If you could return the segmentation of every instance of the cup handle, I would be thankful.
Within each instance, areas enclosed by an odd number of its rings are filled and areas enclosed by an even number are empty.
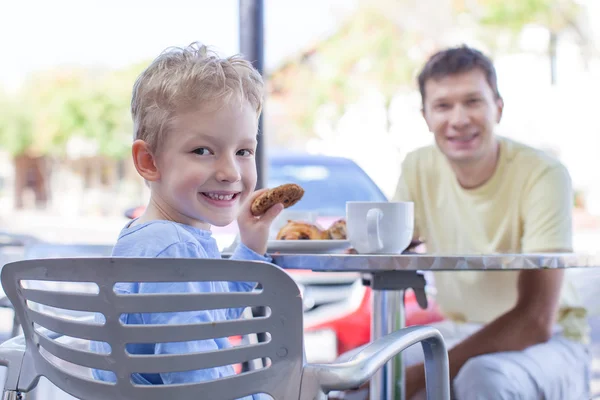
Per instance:
[[[367,213],[367,237],[369,249],[371,253],[377,252],[383,249],[383,244],[380,235],[379,222],[383,217],[383,213],[381,209],[377,208],[372,208]]]

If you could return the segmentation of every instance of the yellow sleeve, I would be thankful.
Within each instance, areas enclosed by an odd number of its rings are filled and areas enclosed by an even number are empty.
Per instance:
[[[419,210],[419,207],[415,198],[414,194],[412,194],[411,189],[407,181],[407,176],[409,171],[411,167],[407,165],[407,161],[405,161],[402,166],[402,171],[396,187],[395,193],[391,201],[398,202],[414,202],[414,223],[413,240],[417,240],[420,239],[420,231],[418,214]]]
[[[407,183],[406,183],[404,174],[402,174],[399,179],[396,188],[392,201],[397,202],[408,202],[413,201]]]
[[[523,228],[522,251],[526,253],[540,252],[557,250],[572,251],[572,210],[574,199],[571,179],[567,170],[562,164],[547,169],[533,182],[524,200],[522,210]]]

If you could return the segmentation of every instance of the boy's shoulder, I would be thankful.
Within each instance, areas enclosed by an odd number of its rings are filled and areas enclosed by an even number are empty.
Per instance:
[[[189,247],[198,249],[203,246],[195,235],[180,224],[170,221],[160,220],[156,220],[125,227],[121,232],[113,251],[113,256],[121,257],[156,257],[169,248],[175,246]]]

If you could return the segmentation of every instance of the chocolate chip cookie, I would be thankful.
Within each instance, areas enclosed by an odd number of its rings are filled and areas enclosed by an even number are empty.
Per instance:
[[[282,203],[285,209],[297,203],[303,196],[304,192],[303,188],[296,184],[285,184],[271,189],[258,196],[251,205],[251,212],[255,217],[263,214],[272,206],[278,203]]]

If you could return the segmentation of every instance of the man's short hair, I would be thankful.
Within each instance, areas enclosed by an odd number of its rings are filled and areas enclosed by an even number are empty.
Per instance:
[[[226,58],[222,58],[205,46],[198,43],[193,43],[185,48],[172,47],[165,50],[143,71],[134,84],[131,105],[131,110],[134,127],[134,139],[144,140],[149,146],[151,152],[155,153],[160,147],[160,143],[168,130],[169,125],[176,113],[186,112],[207,105],[223,105],[232,100],[248,101],[255,110],[258,116],[262,110],[264,90],[263,80],[259,72],[250,63],[238,55]]]
[[[483,72],[489,85],[497,99],[501,98],[498,88],[496,71],[491,59],[486,56],[480,51],[465,45],[461,45],[463,46],[446,49],[438,52],[431,56],[423,68],[418,77],[418,82],[423,106],[425,103],[425,86],[427,81],[440,79],[449,76],[463,73],[478,69]]]

